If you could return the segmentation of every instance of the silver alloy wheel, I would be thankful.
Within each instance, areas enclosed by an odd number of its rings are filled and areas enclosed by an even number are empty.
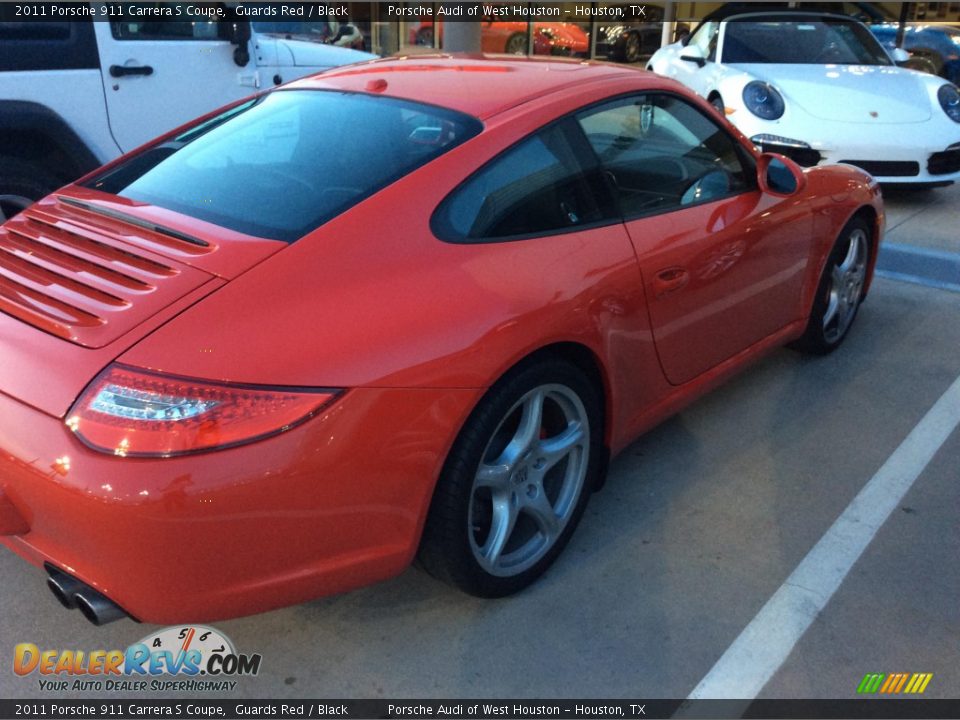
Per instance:
[[[639,36],[635,33],[630,33],[625,40],[624,55],[626,62],[631,63],[636,62],[640,56],[640,41]]]
[[[525,35],[519,34],[514,34],[506,42],[504,51],[506,54],[523,55],[527,55],[528,47],[528,41]]]
[[[849,234],[847,251],[842,260],[831,268],[830,282],[828,287],[827,304],[822,321],[825,340],[831,344],[838,342],[845,334],[855,315],[861,296],[866,275],[866,264],[868,255],[867,234],[862,228],[856,228]]]
[[[472,485],[468,515],[468,534],[473,557],[486,572],[499,577],[515,576],[529,569],[546,555],[556,542],[573,514],[582,491],[589,464],[590,430],[587,413],[579,396],[564,384],[545,384],[530,390],[506,413],[486,446]]]

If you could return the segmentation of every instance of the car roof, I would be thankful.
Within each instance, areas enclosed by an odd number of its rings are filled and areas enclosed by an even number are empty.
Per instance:
[[[376,94],[441,106],[471,115],[482,120],[528,101],[590,82],[630,75],[636,79],[638,70],[601,62],[551,59],[489,57],[476,54],[438,54],[434,55],[417,55],[369,61],[341,67],[295,81],[283,87],[290,89],[323,89]]]

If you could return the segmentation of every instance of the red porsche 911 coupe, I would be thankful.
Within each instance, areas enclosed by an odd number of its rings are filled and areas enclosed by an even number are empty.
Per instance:
[[[260,94],[183,127],[48,196],[0,227],[0,536],[7,547],[48,572],[48,584],[60,600],[98,624],[125,616],[157,623],[212,620],[255,613],[378,581],[400,573],[416,556],[427,571],[477,596],[503,596],[528,585],[558,557],[603,478],[608,459],[643,432],[768,351],[789,342],[819,354],[841,344],[868,289],[885,220],[879,189],[869,176],[849,165],[802,170],[786,158],[759,152],[708,105],[675,82],[633,69],[591,62],[422,57],[351,65]]]

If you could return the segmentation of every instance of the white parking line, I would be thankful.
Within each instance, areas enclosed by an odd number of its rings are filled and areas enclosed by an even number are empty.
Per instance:
[[[714,698],[754,699],[786,659],[796,644],[822,610],[883,524],[945,441],[960,423],[960,377],[958,377],[863,488],[829,529],[689,695],[689,699]]]

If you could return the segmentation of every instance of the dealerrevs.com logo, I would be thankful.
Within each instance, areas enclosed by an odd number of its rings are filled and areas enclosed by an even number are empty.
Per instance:
[[[150,635],[122,650],[102,650],[42,649],[32,642],[15,645],[13,667],[15,674],[22,676],[38,674],[39,689],[43,691],[83,690],[90,691],[218,691],[233,690],[237,684],[233,677],[258,675],[262,655],[237,653],[232,642],[221,632],[206,626],[172,626]]]

